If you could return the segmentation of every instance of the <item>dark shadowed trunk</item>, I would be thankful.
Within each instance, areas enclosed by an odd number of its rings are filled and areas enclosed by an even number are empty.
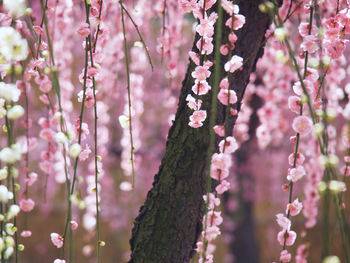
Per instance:
[[[205,193],[205,185],[206,179],[205,170],[207,163],[207,153],[209,142],[209,136],[208,119],[202,128],[194,129],[188,126],[189,118],[192,111],[187,107],[185,99],[190,92],[194,82],[191,73],[195,67],[194,63],[190,62],[182,88],[175,120],[169,132],[165,153],[159,171],[154,180],[153,187],[149,192],[145,203],[141,208],[138,216],[135,221],[130,242],[132,253],[130,262],[169,263],[181,263],[188,262],[195,252],[196,243],[202,229],[201,221],[203,216],[204,204],[202,197]],[[246,23],[242,29],[237,32],[238,39],[234,53],[246,59],[250,58],[241,71],[230,75],[230,86],[237,92],[238,102],[235,106],[238,111],[248,82],[250,73],[254,70],[257,60],[263,53],[264,34],[270,23],[268,16],[259,12],[258,5],[262,2],[259,0],[241,0],[236,2],[240,5],[240,13],[246,16]],[[219,105],[217,123],[223,124],[225,109]],[[210,94],[203,98],[203,109],[210,109]],[[225,25],[222,39],[226,41],[229,31]],[[236,117],[232,117],[230,121],[231,129],[235,123]],[[226,61],[221,62],[222,69]],[[229,17],[224,17],[224,22]],[[208,58],[213,62],[213,57]],[[210,81],[212,85],[212,77]]]
[[[249,139],[241,145],[239,149],[234,153],[235,161],[235,174],[237,178],[238,188],[238,192],[226,192],[224,195],[224,217],[234,221],[234,229],[224,229],[225,234],[230,235],[232,239],[229,243],[230,252],[234,257],[236,263],[259,263],[259,250],[256,242],[255,233],[255,227],[253,213],[253,203],[252,196],[254,181],[252,170],[252,165],[249,161],[251,154],[257,149],[255,133],[259,123],[257,111],[262,105],[262,100],[254,93],[250,100],[249,105],[253,110],[249,123]],[[239,206],[237,210],[232,211],[229,204],[232,199],[239,202]]]

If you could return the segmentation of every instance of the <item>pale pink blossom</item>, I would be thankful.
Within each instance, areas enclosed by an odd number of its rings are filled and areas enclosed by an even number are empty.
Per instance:
[[[280,213],[276,215],[276,220],[279,226],[282,227],[283,230],[289,230],[291,226],[291,221],[285,216],[281,213]]]
[[[306,51],[311,54],[316,52],[319,48],[319,40],[316,36],[310,35],[309,35],[305,37],[304,40],[301,45],[301,48],[305,53]]]
[[[311,132],[312,128],[312,122],[310,118],[305,116],[299,116],[295,118],[294,119],[292,125],[293,130],[303,136],[303,135],[307,135]]]
[[[230,183],[225,180],[222,180],[220,184],[218,186],[217,185],[215,189],[218,194],[221,194],[225,192],[230,189]]]
[[[284,240],[286,245],[287,246],[292,246],[295,242],[297,236],[296,232],[289,230],[283,230],[279,232],[277,238],[279,242],[283,247],[284,244]]]
[[[91,152],[89,145],[86,144],[84,149],[81,152],[79,156],[79,160],[82,161],[86,161],[84,160],[88,159],[89,155]]]
[[[51,233],[50,235],[52,243],[58,248],[61,248],[63,245],[63,237],[60,235],[56,233]]]
[[[303,207],[302,203],[300,202],[299,202],[298,198],[296,199],[291,203],[290,202],[287,206],[286,213],[287,215],[288,213],[289,212],[291,216],[295,216],[299,214],[301,211]]]
[[[237,30],[241,28],[242,28],[245,23],[245,16],[244,16],[240,14],[235,14],[233,17],[234,21],[233,22],[233,30]],[[230,28],[232,28],[232,17],[231,17],[226,21],[225,25],[229,27]]]
[[[94,98],[93,89],[91,88],[86,88],[85,95],[85,105],[88,109],[89,108],[93,106],[95,101],[94,102]],[[78,101],[81,102],[83,101],[83,95],[84,93],[82,89],[78,94]]]
[[[237,142],[235,138],[232,136],[228,136],[219,143],[219,147],[220,151],[221,152],[229,154],[235,152],[238,148],[239,147]]]
[[[223,78],[220,83],[219,85],[220,89],[229,89],[229,83],[228,78]]]
[[[199,25],[197,25],[196,30],[200,36],[205,36],[209,37],[213,36],[214,32],[214,22],[209,20],[210,19],[202,19]]]
[[[299,32],[299,34],[303,37],[305,37],[309,35],[309,32],[310,24],[306,22],[302,22],[302,24],[301,22],[298,28]],[[317,27],[314,25],[312,25],[310,35],[316,36],[317,34]]]
[[[30,173],[29,173],[27,178],[25,178],[25,182],[28,186],[32,186],[36,181],[38,177],[37,173],[33,172],[32,172]]]
[[[300,114],[300,110],[302,105],[301,102],[300,97],[296,96],[289,96],[288,99],[288,106],[291,111],[297,114]]]
[[[197,128],[203,126],[203,122],[206,118],[207,116],[207,112],[204,110],[197,110],[193,112],[193,113],[190,117],[190,119],[189,126],[193,128]]]
[[[213,127],[214,131],[218,136],[223,137],[225,136],[225,127],[222,125],[216,125]]]
[[[220,204],[220,199],[216,197],[215,196],[213,193],[209,193],[209,197],[208,208],[211,209],[211,210],[215,208],[215,206],[219,206]],[[203,199],[206,203],[207,201],[207,195],[203,195]]]
[[[198,79],[198,81],[203,81],[210,77],[211,73],[208,69],[207,67],[202,66],[198,66],[194,69],[196,70],[191,74],[194,79]]]
[[[197,41],[196,46],[199,50],[202,50],[202,52],[200,53],[210,55],[213,51],[214,47],[213,42],[213,38],[211,37],[203,36],[202,38]]]
[[[305,156],[301,153],[297,153],[296,160],[296,166],[302,165],[303,164],[305,160]],[[295,153],[293,153],[289,155],[288,159],[289,165],[293,166],[294,165]]]
[[[284,251],[281,251],[280,257],[280,261],[284,263],[290,262],[291,260],[291,254],[286,250],[282,250]]]
[[[23,230],[20,235],[22,236],[20,237],[26,238],[31,236],[32,234],[32,232],[28,230]]]
[[[86,38],[87,37],[89,36],[90,32],[90,28],[89,24],[88,24],[84,22],[85,23],[80,24],[79,28],[77,29],[77,33],[81,36]]]
[[[298,166],[298,167],[290,169],[288,174],[287,179],[290,181],[295,182],[301,179],[306,174],[305,170],[303,166]]]
[[[78,227],[78,223],[76,221],[72,220],[73,221],[70,221],[71,228],[72,230],[76,230]]]
[[[206,80],[200,81],[197,79],[196,78],[195,83],[192,88],[193,93],[197,95],[204,95],[208,93],[211,88],[207,81]]]
[[[25,212],[30,212],[34,209],[35,203],[32,199],[28,198],[30,199],[22,199],[19,203],[20,209]]]
[[[243,63],[243,58],[239,56],[236,55],[232,56],[231,60],[225,63],[224,68],[226,72],[230,72],[232,73],[236,71],[237,70],[242,67]]]
[[[220,89],[220,90],[217,96],[218,100],[224,105],[228,105],[228,103],[233,104],[237,102],[237,98],[236,93],[234,90],[223,89]]]
[[[202,100],[198,99],[196,100],[193,96],[192,97],[189,93],[186,98],[187,103],[188,101],[187,105],[190,109],[195,110],[199,110],[201,108]]]

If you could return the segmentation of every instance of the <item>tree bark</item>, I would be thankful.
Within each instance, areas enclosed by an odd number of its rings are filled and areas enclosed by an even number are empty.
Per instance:
[[[202,128],[194,129],[188,126],[189,117],[192,112],[187,106],[186,97],[191,91],[194,81],[191,74],[195,67],[194,63],[190,62],[180,95],[178,107],[174,123],[169,131],[165,154],[158,172],[155,177],[152,189],[148,193],[146,201],[141,208],[138,216],[135,220],[130,242],[132,251],[130,263],[181,263],[188,262],[195,253],[196,243],[202,229],[202,220],[204,208],[203,196],[205,192],[206,175],[205,170],[208,161],[207,152],[209,144],[209,134],[208,119]],[[255,70],[256,62],[263,52],[264,34],[270,23],[269,17],[259,11],[258,6],[261,2],[260,0],[239,0],[240,11],[246,18],[246,23],[243,28],[236,33],[238,38],[234,52],[245,60],[249,58],[248,62],[244,65],[242,70],[230,75],[229,79],[230,85],[237,93],[238,101],[234,107],[239,111],[244,92],[251,72]],[[225,114],[225,110],[223,106],[218,106],[218,112],[217,123],[223,124]],[[210,94],[203,97],[203,108],[210,110]],[[229,33],[228,27],[224,26],[222,39],[226,41]],[[237,117],[230,117],[230,131],[232,129]],[[225,61],[221,61],[222,71]],[[198,34],[195,38],[195,44],[199,37]],[[209,83],[213,82],[213,73]],[[225,14],[224,21],[229,18]],[[208,58],[213,62],[213,57]]]

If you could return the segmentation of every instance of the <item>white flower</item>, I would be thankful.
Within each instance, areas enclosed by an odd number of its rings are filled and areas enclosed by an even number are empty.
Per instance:
[[[6,219],[8,220],[12,219],[12,218],[17,216],[20,211],[20,207],[17,205],[11,205],[7,213]]]
[[[6,179],[8,175],[8,173],[7,169],[3,168],[4,169],[0,169],[0,180]]]
[[[69,151],[70,156],[74,158],[78,157],[80,155],[82,148],[80,145],[81,144],[76,143],[72,145],[71,144]]]
[[[54,137],[54,138],[57,143],[61,143],[64,144],[68,142],[68,138],[66,136],[63,132],[59,132],[55,134]]]
[[[119,121],[122,128],[127,128],[129,126],[129,122],[130,122],[128,117],[124,115],[120,115],[122,116],[119,116]]]
[[[0,82],[0,97],[8,102],[12,102],[10,101],[16,102],[18,101],[20,96],[21,92],[16,86],[15,84],[7,84],[3,82]],[[2,103],[2,108],[4,105],[2,101]]]
[[[18,149],[18,145],[12,145],[11,148],[7,147],[3,148],[0,152],[0,160],[3,162],[7,163],[11,163],[11,164],[16,162],[17,161],[21,159],[21,154],[19,150]]]
[[[11,13],[14,17],[18,17],[24,15],[26,10],[26,1],[24,0],[3,0],[3,4],[5,9]]]
[[[14,252],[14,248],[12,247],[7,247],[4,253],[4,257],[5,259],[9,259],[13,253]]]
[[[17,119],[23,116],[24,115],[24,111],[23,107],[19,105],[16,105],[14,106],[8,110],[7,115],[9,119],[13,119],[11,120]]]
[[[0,201],[4,203],[7,203],[9,199],[12,199],[13,197],[13,196],[12,192],[9,192],[6,186],[2,185],[0,185]]]
[[[8,235],[13,235],[16,231],[17,230],[12,223],[8,223],[5,225],[5,229]]]
[[[26,39],[22,38],[20,33],[13,28],[11,27],[0,27],[0,56],[4,57],[7,61],[21,61],[26,59],[28,52],[28,45]]]

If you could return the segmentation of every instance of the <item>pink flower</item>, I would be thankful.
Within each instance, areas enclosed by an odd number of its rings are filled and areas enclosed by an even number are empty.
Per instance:
[[[80,36],[85,37],[85,38],[89,36],[90,32],[90,28],[89,24],[85,23],[82,23],[77,30],[77,32]]]
[[[203,36],[202,38],[197,41],[196,46],[199,50],[202,50],[201,54],[206,54],[208,55],[212,53],[213,51],[214,46],[213,45],[213,39],[214,38],[210,37]]]
[[[285,250],[282,250],[284,251],[281,251],[280,257],[280,261],[284,263],[290,262],[291,260],[291,254],[287,252],[289,251]]]
[[[192,51],[190,51],[189,54],[190,57],[194,63],[198,66],[199,66],[200,62],[200,56],[199,54]]]
[[[52,141],[53,139],[54,134],[55,136],[55,132],[49,128],[45,128],[40,131],[40,135],[39,136],[43,139],[47,140],[48,141]]]
[[[287,177],[288,180],[294,182],[298,181],[299,180],[306,174],[305,170],[303,166],[298,166],[298,167],[290,169],[289,173]]]
[[[296,166],[302,165],[305,160],[305,156],[303,154],[299,153],[297,153],[296,162]],[[293,153],[291,154],[290,154],[288,158],[289,164],[289,165],[293,166],[294,164],[295,154]]]
[[[209,19],[202,19],[199,25],[197,25],[196,30],[200,36],[205,36],[209,37],[213,36],[214,32],[214,21],[210,21]]]
[[[215,206],[219,206],[220,204],[220,199],[216,197],[215,196],[213,193],[209,193],[209,197],[208,208],[211,210],[215,208]],[[204,195],[203,198],[204,202],[207,202],[207,195]]]
[[[41,82],[40,85],[40,90],[45,93],[47,93],[51,91],[52,87],[52,86],[51,82],[47,76],[45,76]]]
[[[220,89],[228,89],[229,87],[229,82],[227,78],[223,78],[220,83],[219,85]]]
[[[295,216],[299,214],[301,211],[303,207],[302,203],[300,202],[299,202],[298,198],[296,199],[291,203],[290,203],[287,205],[286,214],[288,214],[288,210],[291,216]]]
[[[237,142],[235,138],[231,136],[227,136],[229,137],[226,137],[226,143],[224,138],[219,144],[219,146],[220,152],[221,152],[229,154],[235,152],[238,148],[239,147]],[[224,147],[225,144],[225,149]]]
[[[196,100],[193,96],[192,97],[189,93],[186,98],[187,103],[188,101],[187,105],[190,109],[195,110],[199,110],[201,108],[202,100],[198,99]]]
[[[20,209],[25,212],[30,212],[34,209],[35,203],[32,199],[28,198],[30,199],[22,199],[19,204],[20,205]]]
[[[283,214],[280,213],[276,215],[276,220],[279,226],[281,226],[283,230],[289,230],[291,226],[291,222],[288,218],[283,215]]]
[[[315,36],[311,35],[309,35],[305,37],[304,40],[301,45],[301,49],[305,52],[307,51],[308,52],[311,54],[316,52],[319,48],[319,44],[318,43],[319,39]]]
[[[63,245],[63,237],[60,235],[56,233],[51,233],[50,235],[52,243],[58,248],[61,248]]]
[[[78,223],[76,221],[72,220],[73,221],[70,221],[71,228],[72,230],[76,230],[78,227]]]
[[[306,22],[302,22],[302,24],[301,22],[298,28],[299,32],[299,34],[303,37],[305,37],[309,35],[309,32],[310,24]],[[317,27],[314,25],[312,25],[311,31],[311,35],[315,36],[316,34],[317,36]]]
[[[233,30],[237,30],[241,28],[242,28],[245,23],[245,16],[239,14],[235,14],[233,17],[234,20],[233,25]],[[229,27],[230,28],[232,28],[232,17],[231,17],[226,21],[225,25]]]
[[[32,186],[36,181],[38,177],[37,173],[32,172],[28,174],[28,178],[25,178],[25,182],[28,186]]]
[[[225,192],[229,189],[230,189],[230,183],[225,180],[222,180],[220,184],[218,186],[217,185],[215,189],[218,194],[221,194]]]
[[[340,57],[343,53],[349,41],[350,40],[340,39],[335,39],[337,40],[329,41],[324,41],[324,43],[323,44],[326,51],[326,54],[333,59],[336,59]]]
[[[26,238],[31,236],[32,234],[32,232],[28,230],[23,230],[25,231],[22,231],[20,235],[22,235],[20,236]]]
[[[91,152],[91,151],[88,145],[86,144],[85,148],[82,150],[79,156],[79,160],[82,161],[86,161],[84,160],[88,159],[89,155]]]
[[[216,226],[220,225],[223,221],[223,219],[221,215],[221,212],[217,212],[212,210],[207,213],[207,222],[209,222],[213,225],[217,225]]]
[[[288,106],[291,111],[297,114],[300,114],[300,109],[302,105],[301,102],[300,98],[296,96],[289,96],[288,99]]]
[[[210,77],[211,73],[208,69],[207,67],[202,66],[198,66],[194,69],[196,70],[191,74],[194,79],[198,79],[198,81],[203,81]]]
[[[239,56],[235,55],[233,56],[232,56],[231,60],[227,62],[224,66],[225,71],[233,73],[234,72],[241,67],[242,67],[243,63],[243,58]]]
[[[283,230],[279,232],[277,236],[277,239],[282,246],[284,245],[284,240],[286,241],[286,245],[288,246],[292,246],[293,245],[295,241],[297,236],[296,232],[287,230]]]
[[[189,126],[193,128],[197,128],[203,126],[203,124],[202,122],[206,119],[207,115],[207,112],[204,110],[197,110],[193,112],[193,113],[190,117],[190,119]]]
[[[314,87],[313,82],[312,83],[309,79],[302,80],[308,94],[310,95],[314,93]],[[293,86],[293,91],[294,91],[296,95],[301,96],[305,93],[304,92],[301,84],[298,80]]]
[[[295,118],[294,119],[292,125],[293,130],[303,136],[303,135],[307,135],[311,132],[312,128],[312,122],[310,118],[305,116],[299,116]]]
[[[222,125],[216,125],[213,127],[214,131],[218,136],[223,137],[225,136],[225,127]]]
[[[205,233],[205,236],[207,241],[211,241],[215,239],[216,239],[217,236],[221,234],[220,230],[217,226],[213,225],[215,226],[208,226],[206,230],[206,231],[201,232],[203,237]]]
[[[94,104],[94,98],[93,89],[91,88],[86,88],[85,93],[85,106],[88,108],[92,107]],[[82,89],[78,94],[78,101],[81,102],[83,101],[83,95],[84,93]]]
[[[231,104],[233,104],[237,102],[237,98],[236,93],[234,90],[222,89],[221,88],[217,96],[218,100],[224,105],[228,105],[228,101]]]
[[[208,92],[211,88],[206,80],[200,81],[197,79],[196,78],[195,83],[192,88],[192,91],[197,95],[204,95],[208,93]]]

